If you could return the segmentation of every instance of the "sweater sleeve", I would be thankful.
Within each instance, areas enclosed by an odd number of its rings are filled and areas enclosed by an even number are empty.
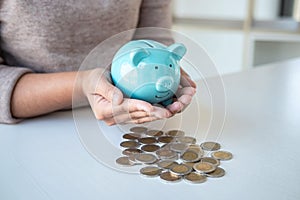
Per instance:
[[[8,66],[3,64],[3,60],[0,56],[0,123],[16,123],[20,121],[20,119],[17,119],[12,116],[11,109],[11,97],[15,86],[20,77],[26,73],[32,72],[30,71],[32,70],[25,68]]]
[[[172,44],[174,42],[171,31],[172,23],[172,17],[171,0],[143,0],[140,9],[138,28],[151,27],[151,28],[137,30],[134,35],[133,39],[152,39],[165,44],[168,45]]]

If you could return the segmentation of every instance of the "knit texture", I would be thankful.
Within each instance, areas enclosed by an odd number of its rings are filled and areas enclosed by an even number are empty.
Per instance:
[[[15,123],[20,120],[13,117],[10,110],[10,101],[14,87],[21,76],[27,73],[49,73],[67,71],[77,71],[86,55],[98,44],[114,35],[127,30],[139,27],[156,27],[171,28],[171,19],[170,0],[59,0],[28,0],[24,1],[12,0],[2,0],[0,3],[0,43],[0,123]],[[124,43],[128,41],[134,38],[124,38]]]

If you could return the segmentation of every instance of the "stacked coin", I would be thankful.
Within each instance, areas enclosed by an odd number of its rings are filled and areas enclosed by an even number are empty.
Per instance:
[[[131,133],[125,133],[123,136],[124,141],[121,142],[119,146],[123,148],[122,156],[116,159],[116,163],[123,166],[131,166],[139,164],[143,167],[139,170],[142,175],[149,177],[159,177],[163,180],[170,182],[176,182],[182,180],[192,183],[202,183],[206,181],[208,176],[209,177],[217,178],[225,175],[225,170],[220,167],[221,161],[230,160],[233,156],[230,152],[221,150],[221,146],[219,143],[209,141],[198,144],[196,138],[190,136],[186,136],[184,131],[180,130],[170,130],[166,132],[159,130],[148,130],[146,127],[138,126],[130,129]]]

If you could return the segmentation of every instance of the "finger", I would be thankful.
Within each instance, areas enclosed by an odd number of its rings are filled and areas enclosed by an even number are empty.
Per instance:
[[[142,111],[138,111],[134,112],[125,114],[123,114],[113,117],[113,120],[117,123],[119,124],[126,123],[126,122],[136,120],[141,118],[152,117],[149,114],[149,113]]]
[[[154,106],[152,107],[154,108],[153,111],[152,110],[151,115],[157,117],[159,119],[168,118],[172,116],[173,114],[167,109],[162,107]]]
[[[115,115],[119,115],[123,113],[129,113],[137,111],[142,111],[147,112],[149,113],[153,111],[153,106],[149,103],[141,100],[133,99],[129,99],[125,98],[122,104],[121,104],[117,106],[113,106],[112,114]]]
[[[187,95],[194,96],[196,92],[196,89],[192,87],[186,87],[178,89],[177,93],[176,94],[177,97],[179,97],[183,95]]]
[[[183,95],[177,99],[177,101],[167,107],[167,109],[171,111],[174,115],[175,114],[179,112],[181,112],[191,103],[192,99],[192,96],[188,95]]]
[[[113,103],[114,105],[118,105],[122,103],[123,99],[123,95],[121,91],[110,83],[108,79],[109,79],[109,72],[103,72],[103,73],[100,78],[99,82],[96,87],[94,92],[103,96],[109,101]]]
[[[177,101],[171,104],[172,105],[167,106],[167,109],[173,114],[175,114],[181,111],[184,107],[184,105],[179,101]]]
[[[184,107],[190,104],[192,100],[192,96],[188,95],[183,95],[179,97],[178,100],[178,101],[182,103]]]
[[[113,105],[104,98],[99,95],[93,95],[91,103],[90,103],[95,114],[100,119],[113,118],[111,117],[117,116],[121,114],[126,114],[131,113],[137,111],[142,111],[150,113],[153,109],[153,106],[149,103],[144,101],[133,99],[127,99],[125,98],[123,102],[119,105],[115,106],[116,105]]]
[[[184,87],[191,87],[195,88],[197,87],[195,82],[193,80],[192,81],[190,77],[183,75],[182,75],[180,79],[180,85],[182,85]]]
[[[184,69],[180,68],[181,73],[181,77],[180,84],[184,86],[184,87],[186,86],[190,86],[195,88],[197,87],[195,82],[191,79],[188,73],[186,73]]]
[[[153,121],[158,120],[158,118],[154,117],[144,117],[146,118],[142,118],[126,122],[126,124],[133,124],[131,123],[136,124],[140,124]]]

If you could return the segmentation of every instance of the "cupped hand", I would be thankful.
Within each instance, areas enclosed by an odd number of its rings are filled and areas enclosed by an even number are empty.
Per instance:
[[[154,106],[147,102],[135,99],[124,98],[122,92],[117,88],[111,84],[110,72],[105,70],[106,69],[99,68],[91,70],[85,72],[82,79],[82,92],[87,98],[96,118],[105,122],[109,125],[128,123],[134,123],[138,124],[152,121],[172,116],[171,112],[166,109]]]
[[[177,113],[181,112],[191,103],[192,99],[196,92],[196,84],[185,71],[181,68],[181,73],[180,84],[178,89],[175,95],[176,96],[175,100],[172,104],[167,106],[167,108],[173,115]]]

